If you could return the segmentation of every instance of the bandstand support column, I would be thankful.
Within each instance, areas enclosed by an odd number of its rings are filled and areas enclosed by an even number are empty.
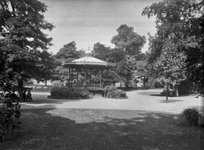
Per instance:
[[[71,88],[73,85],[73,68],[71,68]]]
[[[78,85],[78,70],[76,68],[77,76],[77,87]]]
[[[68,87],[70,87],[70,69],[69,67],[69,71],[68,76],[69,74],[68,83]]]
[[[90,86],[92,82],[91,81],[92,77],[91,79],[91,68],[90,71]]]
[[[101,77],[100,85],[102,88],[103,78],[103,68],[102,70]]]
[[[86,70],[87,72],[86,68],[84,69],[85,73],[85,77],[84,88],[86,87],[87,74]]]

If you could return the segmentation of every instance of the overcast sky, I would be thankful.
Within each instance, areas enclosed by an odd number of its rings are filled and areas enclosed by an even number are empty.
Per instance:
[[[50,51],[54,54],[61,48],[66,44],[75,40],[78,51],[80,49],[88,50],[89,46],[91,51],[94,44],[98,42],[107,46],[114,47],[110,42],[113,36],[117,34],[116,30],[120,25],[125,24],[134,28],[134,31],[141,35],[145,35],[148,41],[147,33],[155,34],[155,18],[149,19],[148,20],[147,16],[141,16],[142,11],[146,6],[150,6],[154,2],[158,2],[158,0],[38,0],[44,2],[48,6],[48,10],[45,14],[45,20],[55,25],[55,28],[50,32],[46,32],[49,36],[53,38],[52,42],[55,46],[50,47]],[[148,42],[147,42],[142,50],[142,51],[146,51],[148,48]]]

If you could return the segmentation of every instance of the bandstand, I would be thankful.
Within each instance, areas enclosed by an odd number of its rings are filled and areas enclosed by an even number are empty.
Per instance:
[[[92,81],[91,76],[94,70],[100,72],[100,83],[97,85],[102,86],[103,82],[103,74],[104,70],[107,70],[107,72],[110,68],[115,67],[115,63],[112,63],[101,60],[91,56],[84,56],[84,57],[77,59],[74,60],[70,62],[66,63],[63,64],[63,67],[65,67],[69,69],[69,77],[68,81],[67,86],[71,87],[74,85],[79,86],[79,73],[84,73],[84,75],[85,81],[83,86],[85,87],[87,82],[88,81],[89,81],[89,85],[92,85]],[[73,83],[73,79],[76,79],[76,83]],[[89,78],[88,79],[87,74],[89,74]]]

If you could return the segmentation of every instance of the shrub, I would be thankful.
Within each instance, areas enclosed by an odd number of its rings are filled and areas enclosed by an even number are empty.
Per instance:
[[[198,88],[195,83],[194,83],[191,81],[187,79],[187,80],[182,81],[178,87],[179,96],[180,95],[186,95],[191,94],[198,93]]]
[[[198,109],[194,107],[190,108],[188,108],[184,109],[181,115],[181,118],[185,120],[184,121],[190,125],[194,125],[197,126],[199,121],[200,115]]]
[[[127,98],[126,93],[125,91],[121,90],[116,88],[116,87],[112,85],[110,86],[106,86],[104,89],[104,97],[113,98],[119,98],[117,99],[122,98]]]
[[[79,88],[72,88],[66,87],[62,86],[64,87],[53,87],[50,89],[50,93],[52,98],[65,98],[69,99],[82,98],[89,98],[89,92],[87,90]]]
[[[9,100],[4,101],[3,105],[0,108],[0,140],[4,139],[5,137],[11,133],[17,132],[17,134],[19,134],[20,124],[20,106],[18,102],[15,104],[13,103],[11,99],[7,99]]]
[[[52,86],[55,87],[61,87],[62,85],[63,84],[59,81],[53,81]]]
[[[90,93],[95,94],[99,94],[103,95],[103,91],[104,91],[102,87],[86,87],[86,91],[87,89]]]

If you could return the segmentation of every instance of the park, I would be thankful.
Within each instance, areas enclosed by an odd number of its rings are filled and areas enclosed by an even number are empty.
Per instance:
[[[204,109],[203,104],[204,78],[203,56],[204,40],[203,1],[189,0],[132,1],[92,1],[84,0],[74,1],[22,0],[18,1],[10,0],[1,0],[0,5],[0,150],[86,150],[200,150],[204,148]]]

